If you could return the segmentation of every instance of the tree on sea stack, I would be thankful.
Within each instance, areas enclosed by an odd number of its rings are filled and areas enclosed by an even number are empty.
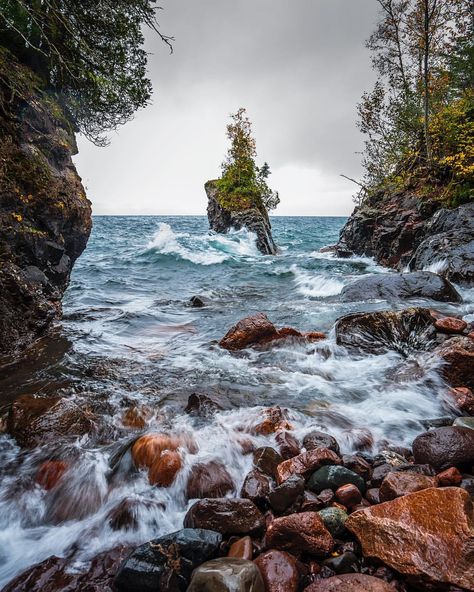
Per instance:
[[[256,143],[252,133],[251,123],[244,108],[240,108],[235,114],[231,115],[231,121],[227,127],[227,136],[231,142],[226,158],[222,164],[222,173],[219,179],[209,181],[204,185],[209,200],[207,212],[211,229],[217,232],[224,233],[232,229],[245,228],[257,235],[256,245],[263,254],[275,254],[277,250],[271,234],[271,226],[268,215],[269,210],[276,208],[279,202],[279,195],[268,186],[267,181],[270,174],[270,166],[265,162],[261,168],[256,165]]]

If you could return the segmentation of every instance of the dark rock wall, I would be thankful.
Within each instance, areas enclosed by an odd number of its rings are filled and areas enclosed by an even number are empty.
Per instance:
[[[24,67],[17,64],[10,55],[7,63],[3,54],[0,67],[0,355],[11,354],[22,349],[47,331],[53,321],[61,316],[61,299],[68,284],[73,264],[85,248],[91,229],[91,207],[71,158],[77,151],[73,129],[56,98],[44,91]],[[20,92],[12,91],[12,86],[17,87]]]

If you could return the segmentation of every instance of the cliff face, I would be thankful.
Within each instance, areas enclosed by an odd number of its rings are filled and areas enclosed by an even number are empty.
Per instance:
[[[367,199],[362,205],[356,208],[342,230],[336,250],[371,256],[383,265],[400,270],[420,270],[435,265],[438,271],[451,280],[468,284],[474,282],[474,203],[465,204],[453,209],[441,208],[438,201],[425,199],[409,192],[390,193],[381,191]]]
[[[276,254],[277,248],[272,236],[270,221],[267,212],[263,212],[259,209],[255,208],[251,208],[238,211],[230,210],[223,207],[219,201],[218,196],[218,192],[215,180],[210,180],[205,185],[205,189],[208,199],[207,215],[211,229],[219,233],[226,233],[232,228],[237,230],[244,228],[256,234],[257,238],[256,243],[257,247],[263,254],[272,255]]]
[[[45,92],[27,68],[15,62],[11,55],[2,50],[0,54],[0,355],[15,353],[46,332],[54,319],[61,316],[61,299],[69,281],[72,265],[85,248],[91,229],[91,207],[71,158],[77,151],[72,127],[55,97]]]

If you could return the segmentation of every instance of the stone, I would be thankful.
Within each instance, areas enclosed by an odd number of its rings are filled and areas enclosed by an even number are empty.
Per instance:
[[[256,533],[257,534],[265,529],[265,520],[263,515],[253,503],[249,499],[235,498],[218,498],[216,499],[204,499],[197,502],[190,508],[185,516],[183,524],[187,528],[202,528],[219,532],[224,535],[244,535]]]
[[[295,557],[287,552],[274,549],[261,553],[254,562],[260,571],[265,587],[265,592],[298,592],[299,587],[300,575],[297,561]]]
[[[171,486],[182,467],[182,462],[181,455],[175,450],[164,450],[151,466],[148,475],[150,484],[160,487],[167,487]]]
[[[267,548],[273,548],[298,554],[305,553],[316,556],[324,556],[328,554],[332,551],[334,544],[333,538],[326,528],[322,519],[316,512],[301,512],[303,513],[293,514],[274,519],[267,529],[265,537],[265,544]]]
[[[327,448],[333,451],[337,454],[341,453],[340,452],[339,445],[336,439],[331,435],[321,431],[313,430],[304,437],[303,442],[303,446],[308,452],[317,448]]]
[[[443,333],[452,334],[461,334],[467,329],[467,324],[464,320],[453,317],[443,317],[436,320],[435,325],[436,330]]]
[[[409,308],[401,311],[382,311],[367,313],[353,313],[338,319],[335,325],[336,339],[337,344],[356,351],[359,355],[365,353],[379,355],[393,350],[405,356],[417,351],[426,351],[431,349],[436,337],[433,320],[428,309],[422,308]]]
[[[187,405],[184,411],[189,415],[196,416],[203,418],[210,418],[218,411],[224,409],[207,395],[194,393],[189,396]]]
[[[281,513],[294,504],[303,494],[305,490],[305,479],[299,475],[293,475],[268,494],[268,500],[271,507],[276,513]]]
[[[139,437],[133,445],[131,451],[133,462],[137,468],[145,468],[150,469],[153,464],[159,459],[163,451],[176,451],[180,444],[179,440],[175,437],[170,436],[162,433],[152,433]]]
[[[448,339],[434,350],[434,354],[440,357],[444,363],[440,370],[441,375],[448,384],[453,387],[466,387],[474,390],[474,373],[472,369],[474,366],[474,340],[464,336],[455,336]]]
[[[463,478],[461,473],[454,467],[445,470],[441,472],[437,475],[438,483],[439,487],[458,486],[461,484]]]
[[[149,421],[153,415],[152,410],[148,407],[144,405],[136,405],[126,410],[122,416],[121,420],[123,425],[128,428],[137,429],[144,429]]]
[[[82,409],[72,400],[59,397],[37,397],[33,395],[25,394],[15,399],[9,411],[7,421],[7,431],[17,442],[20,446],[32,447],[56,441],[58,437],[65,437],[76,438],[91,432],[94,427],[93,416]]]
[[[198,463],[192,466],[186,487],[186,495],[187,499],[204,498],[219,498],[234,490],[234,484],[231,476],[222,464],[216,461],[211,461],[207,463]]]
[[[278,406],[266,409],[264,412],[265,419],[254,427],[254,432],[258,435],[269,435],[281,431],[292,430],[292,425],[287,420],[287,411],[282,409]]]
[[[305,490],[303,496],[301,507],[301,511],[305,512],[306,511],[318,511],[324,507],[325,503],[320,496],[310,491]],[[332,495],[332,491],[330,489],[331,493]]]
[[[388,463],[384,463],[375,467],[374,467],[371,479],[371,483],[372,487],[379,487],[384,479],[388,474],[394,470],[394,467]]]
[[[232,544],[228,552],[227,556],[230,557],[244,559],[248,560],[252,560],[253,556],[253,548],[252,539],[248,536],[239,539]]]
[[[330,464],[335,465],[340,464],[341,460],[335,452],[327,448],[316,448],[306,452],[302,453],[294,457],[279,464],[276,471],[277,477],[277,482],[280,484],[293,475],[305,476],[314,471],[321,466]]]
[[[381,485],[379,491],[380,502],[383,502],[391,500],[404,495],[432,487],[437,487],[438,481],[436,477],[432,477],[410,472],[391,472],[386,476]]]
[[[434,429],[423,433],[416,438],[413,443],[413,452],[416,463],[426,463],[432,465],[436,470],[440,471],[448,467],[474,463],[474,430],[463,427],[452,426]]]
[[[354,552],[348,551],[336,556],[325,560],[323,563],[324,566],[328,567],[332,570],[337,574],[343,574],[348,573],[359,572],[361,567],[360,562]]]
[[[244,480],[239,497],[249,499],[257,505],[259,505],[267,499],[272,487],[272,481],[270,477],[262,473],[257,468],[248,473]]]
[[[428,271],[417,271],[413,272],[378,274],[361,278],[343,287],[340,296],[341,301],[348,302],[361,301],[365,302],[369,299],[382,299],[390,302],[413,298],[425,298],[442,302],[461,302],[462,298],[450,281],[438,274]]]
[[[147,592],[185,590],[194,569],[201,564],[217,555],[223,537],[219,533],[209,530],[184,528],[184,529],[148,542],[135,549],[123,563],[114,580],[115,589],[119,592]],[[170,582],[175,586],[167,587]]]
[[[138,530],[140,526],[141,518],[143,519],[143,509],[149,515],[156,512],[165,510],[165,504],[151,499],[143,499],[135,497],[129,497],[124,499],[113,508],[109,512],[106,517],[106,521],[112,530],[116,531],[121,530],[130,531],[134,531]]]
[[[260,447],[254,451],[253,458],[254,466],[264,473],[272,477],[276,477],[277,473],[277,468],[283,460],[280,454],[272,447]]]
[[[459,417],[454,420],[453,425],[453,426],[458,427],[467,428],[473,430],[474,430],[474,417]]]
[[[328,488],[334,491],[343,485],[350,483],[354,484],[363,494],[365,491],[365,483],[361,476],[342,466],[332,465],[328,465],[320,468],[312,474],[307,485],[310,490],[316,493],[318,493]]]
[[[275,327],[264,313],[258,313],[254,315],[241,320],[229,330],[219,343],[222,348],[230,350],[239,350],[257,344],[263,339],[274,335],[277,331]]]
[[[468,494],[460,488],[429,488],[353,513],[346,522],[346,527],[359,539],[364,557],[375,558],[402,574],[409,576],[420,583],[452,585],[469,590],[474,590],[474,553],[473,506]]]
[[[467,415],[474,415],[474,394],[472,390],[466,387],[458,387],[448,391],[448,396],[450,396],[452,403],[456,410],[458,410]]]
[[[42,487],[47,490],[54,488],[57,483],[66,471],[68,467],[67,463],[57,460],[49,460],[51,461],[46,461],[41,464],[36,475],[36,482]]]
[[[290,432],[286,431],[281,431],[275,434],[275,440],[278,446],[279,451],[283,459],[286,460],[290,459],[298,455],[301,451],[301,447],[299,442]]]
[[[348,517],[347,512],[340,508],[336,507],[328,507],[323,509],[318,512],[319,515],[323,521],[324,525],[334,538],[338,538],[342,536],[346,533],[345,524]]]
[[[380,489],[378,488],[371,488],[366,491],[366,498],[368,502],[372,505],[374,505],[380,503]]]
[[[232,558],[218,558],[204,563],[195,569],[192,576],[191,582],[186,592],[265,592],[264,584],[258,567],[252,562],[244,559]]]
[[[349,508],[359,503],[362,499],[362,495],[359,489],[353,484],[349,483],[338,488],[335,493],[336,500],[345,506]]]
[[[359,475],[366,481],[370,480],[372,475],[372,468],[370,464],[362,457],[358,454],[351,455],[343,455],[342,460],[343,466]]]
[[[350,574],[339,575],[320,580],[305,588],[304,592],[392,592],[396,592],[396,588],[384,581],[378,578],[361,574]]]
[[[470,496],[473,501],[474,501],[474,476],[470,475],[463,475],[463,478],[460,487],[466,491]]]
[[[196,295],[195,295],[191,297],[189,303],[190,301],[191,306],[197,308],[201,308],[205,306],[205,304],[204,300],[200,297]]]

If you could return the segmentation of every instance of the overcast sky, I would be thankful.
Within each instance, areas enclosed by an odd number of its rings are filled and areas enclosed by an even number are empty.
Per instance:
[[[281,203],[275,215],[347,215],[353,208],[351,197],[355,186],[339,176],[341,172],[349,176],[359,176],[362,138],[356,126],[356,104],[363,91],[371,87],[375,78],[364,42],[373,28],[377,15],[377,0],[161,0],[164,10],[158,14],[162,32],[175,37],[173,54],[152,34],[147,35],[147,48],[150,53],[149,68],[154,90],[152,103],[111,137],[111,144],[106,148],[96,148],[84,139],[79,139],[79,154],[75,160],[96,214],[205,214],[207,202],[203,186],[206,180],[218,176],[227,145],[225,130],[229,114],[244,105],[254,126],[259,163],[268,162],[273,171],[269,184],[280,192]]]

